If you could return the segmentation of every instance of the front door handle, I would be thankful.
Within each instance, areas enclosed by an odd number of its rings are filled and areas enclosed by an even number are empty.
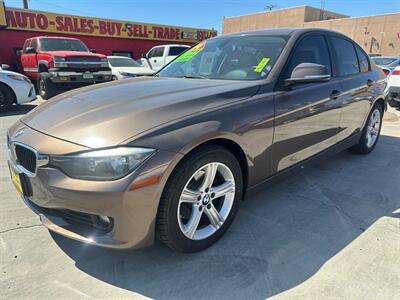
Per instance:
[[[341,91],[335,90],[333,90],[330,95],[329,97],[334,100],[335,99],[336,99],[341,95]]]
[[[368,79],[367,82],[367,86],[370,87],[373,85],[373,81],[370,79]]]

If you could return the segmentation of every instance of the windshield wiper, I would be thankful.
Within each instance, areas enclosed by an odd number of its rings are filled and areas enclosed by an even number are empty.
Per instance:
[[[196,75],[184,75],[183,78],[194,79],[207,79],[207,80],[211,78],[204,77],[206,76]]]

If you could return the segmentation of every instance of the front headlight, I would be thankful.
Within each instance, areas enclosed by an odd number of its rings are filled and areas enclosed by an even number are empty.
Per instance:
[[[58,168],[67,175],[73,178],[88,180],[94,180],[98,181],[105,180],[115,180],[125,176],[134,170],[153,153],[157,150],[156,149],[128,147],[118,147],[116,148],[90,151],[76,154],[61,156],[51,156],[49,164],[52,166]]]
[[[100,59],[101,65],[101,67],[109,67],[108,63],[108,59],[106,58],[102,58]]]
[[[8,77],[14,80],[25,81],[29,83],[31,83],[31,82],[28,77],[21,75],[14,74],[10,74],[9,76],[8,74]]]
[[[68,65],[66,61],[66,58],[62,57],[55,56],[54,59],[55,67],[68,67]]]

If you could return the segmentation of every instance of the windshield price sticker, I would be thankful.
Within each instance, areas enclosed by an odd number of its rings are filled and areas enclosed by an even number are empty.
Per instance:
[[[262,72],[270,60],[270,58],[263,58],[256,67],[254,71],[258,73]]]
[[[185,62],[190,60],[204,49],[206,43],[204,42],[195,46],[189,50],[185,52],[174,61],[175,62]]]

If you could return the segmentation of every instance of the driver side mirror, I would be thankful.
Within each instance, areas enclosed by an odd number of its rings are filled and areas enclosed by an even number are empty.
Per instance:
[[[318,64],[312,63],[301,63],[295,67],[292,73],[290,78],[284,81],[286,86],[297,84],[306,83],[322,82],[329,81],[331,77],[328,70],[326,66]]]
[[[96,53],[98,52],[94,49],[93,49],[88,50],[92,53]]]
[[[10,68],[10,66],[6,64],[2,64],[1,67],[2,70],[5,70]]]
[[[35,48],[31,47],[27,47],[25,50],[25,54],[35,54],[36,52]]]

